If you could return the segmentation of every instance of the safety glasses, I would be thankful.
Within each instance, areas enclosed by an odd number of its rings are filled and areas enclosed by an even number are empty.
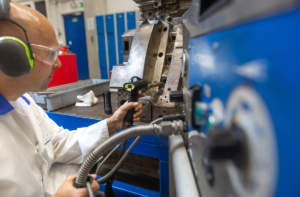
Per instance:
[[[57,58],[58,57],[61,46],[60,44],[54,46],[48,47],[39,45],[31,44],[31,47],[35,58],[49,65],[53,65]]]

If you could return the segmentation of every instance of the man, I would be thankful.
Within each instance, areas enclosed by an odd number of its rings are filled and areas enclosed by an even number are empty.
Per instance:
[[[55,69],[62,66],[58,58],[52,66],[41,58],[35,57],[33,68],[27,75],[20,77],[11,77],[6,75],[0,71],[0,148],[0,196],[18,197],[20,196],[37,197],[51,194],[47,191],[47,186],[49,181],[49,170],[54,163],[71,164],[81,164],[94,148],[98,146],[110,137],[109,135],[122,128],[124,118],[128,110],[134,107],[137,112],[134,116],[134,121],[139,121],[138,117],[141,113],[141,105],[137,103],[126,103],[116,111],[112,117],[86,128],[80,128],[75,131],[68,131],[56,125],[41,108],[39,108],[26,92],[36,92],[46,90],[49,82],[51,81]],[[31,44],[40,47],[32,47],[34,54],[41,54],[42,47],[49,48],[58,44],[53,27],[47,19],[39,13],[29,8],[11,1],[10,6],[10,17],[24,27],[27,31],[28,38]],[[80,196],[88,196],[88,192],[86,188],[77,189],[73,187],[72,182],[76,175],[68,177],[53,196],[55,197]],[[4,36],[11,36],[19,39],[26,43],[25,33],[14,24],[4,20],[0,20],[0,38]],[[92,186],[94,192],[98,191],[99,187],[96,181],[93,181]],[[67,174],[66,170],[61,170],[60,174]]]

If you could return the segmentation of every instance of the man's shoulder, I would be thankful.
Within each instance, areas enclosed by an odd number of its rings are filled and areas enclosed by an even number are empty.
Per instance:
[[[45,113],[45,112],[41,107],[37,105],[33,98],[27,93],[22,96],[24,100],[28,103],[29,106],[37,117],[39,120]]]

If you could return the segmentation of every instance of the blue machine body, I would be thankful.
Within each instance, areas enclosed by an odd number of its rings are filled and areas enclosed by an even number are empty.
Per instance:
[[[293,8],[295,9],[271,15],[263,18],[237,25],[198,37],[189,40],[190,47],[189,54],[189,82],[190,86],[196,83],[205,84],[209,85],[211,89],[211,97],[209,98],[202,92],[202,100],[209,103],[214,98],[220,98],[225,108],[229,94],[237,87],[243,85],[250,86],[260,95],[268,109],[274,126],[278,158],[278,167],[277,178],[275,187],[274,196],[278,197],[293,196],[300,196],[300,190],[298,178],[300,177],[300,159],[299,152],[300,148],[299,144],[300,134],[299,130],[300,92],[300,49],[300,8]],[[233,71],[238,67],[242,67],[254,61],[263,67],[257,75],[251,77],[239,74]]]
[[[96,16],[97,31],[98,43],[98,52],[100,68],[101,75],[101,79],[108,79],[107,61],[106,52],[105,36],[104,19],[103,15],[99,16]]]

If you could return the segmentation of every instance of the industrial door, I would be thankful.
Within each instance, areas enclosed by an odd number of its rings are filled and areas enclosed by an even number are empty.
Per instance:
[[[64,15],[64,22],[66,38],[66,44],[71,48],[69,48],[72,52],[76,54],[77,64],[78,75],[78,79],[81,80],[89,79],[88,59],[87,54],[86,36],[85,32],[84,15],[82,12],[81,15],[74,15],[72,14],[68,15]]]

